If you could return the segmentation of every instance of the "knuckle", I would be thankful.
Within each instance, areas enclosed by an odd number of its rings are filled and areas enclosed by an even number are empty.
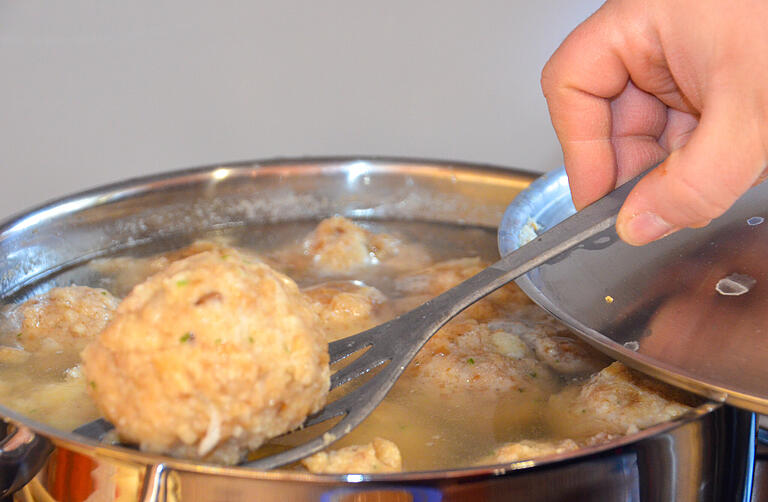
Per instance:
[[[682,176],[677,180],[675,193],[676,197],[686,208],[685,214],[691,222],[705,221],[713,219],[722,215],[740,195],[732,190],[727,183],[712,183],[710,179],[705,184],[703,176],[692,179],[686,176]]]
[[[553,92],[556,87],[556,72],[554,69],[554,64],[551,59],[544,65],[544,66],[541,72],[540,79],[540,85],[543,93],[546,99],[549,99]]]

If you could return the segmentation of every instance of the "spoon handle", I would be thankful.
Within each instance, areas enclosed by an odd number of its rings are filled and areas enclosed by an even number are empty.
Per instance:
[[[428,302],[417,310],[423,317],[433,317],[435,324],[441,325],[478,300],[518,277],[572,249],[614,226],[618,212],[630,192],[642,176],[626,183],[592,204],[539,235],[529,242],[505,256],[483,271]],[[582,247],[601,246],[593,242]],[[611,235],[611,241],[616,239],[615,233]]]

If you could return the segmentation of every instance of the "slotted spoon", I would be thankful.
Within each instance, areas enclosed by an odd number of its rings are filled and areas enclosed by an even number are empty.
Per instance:
[[[360,351],[366,351],[345,367],[331,375],[331,390],[352,381],[381,366],[386,365],[365,383],[334,401],[327,404],[323,409],[307,418],[303,427],[312,426],[336,417],[344,417],[333,427],[307,442],[279,453],[241,464],[247,467],[266,470],[292,463],[321,450],[348,433],[365,419],[383,399],[421,347],[446,323],[462,311],[480,299],[534,268],[611,228],[615,223],[618,211],[638,179],[629,182],[545,232],[476,275],[411,311],[383,324],[353,336],[329,343],[330,364],[334,364]],[[78,428],[74,432],[99,441],[113,426],[101,419]]]

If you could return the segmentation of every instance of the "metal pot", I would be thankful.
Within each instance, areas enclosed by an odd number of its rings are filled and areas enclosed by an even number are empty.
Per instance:
[[[265,472],[236,467],[223,467],[139,453],[134,450],[97,444],[80,436],[35,422],[0,406],[7,421],[33,433],[0,452],[0,461],[10,461],[21,474],[41,471],[16,497],[25,500],[158,500],[421,500],[506,500],[521,496],[528,500],[640,501],[749,500],[754,459],[755,418],[752,413],[717,404],[704,404],[690,416],[659,425],[613,443],[553,457],[490,467],[382,475],[314,475],[284,471]],[[509,201],[535,177],[530,173],[487,166],[393,159],[348,159],[279,160],[219,165],[171,173],[98,188],[42,206],[0,225],[0,251],[6,258],[0,266],[0,293],[6,301],[16,301],[35,292],[40,279],[88,260],[138,246],[183,244],[219,228],[312,219],[338,214],[354,218],[445,222],[496,228]]]

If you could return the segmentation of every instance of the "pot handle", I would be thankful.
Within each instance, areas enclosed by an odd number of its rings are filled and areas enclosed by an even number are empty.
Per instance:
[[[47,439],[34,433],[25,426],[10,424],[4,421],[0,426],[0,432],[5,434],[0,443],[0,499],[9,496],[31,481],[44,465],[53,449],[53,444]]]

